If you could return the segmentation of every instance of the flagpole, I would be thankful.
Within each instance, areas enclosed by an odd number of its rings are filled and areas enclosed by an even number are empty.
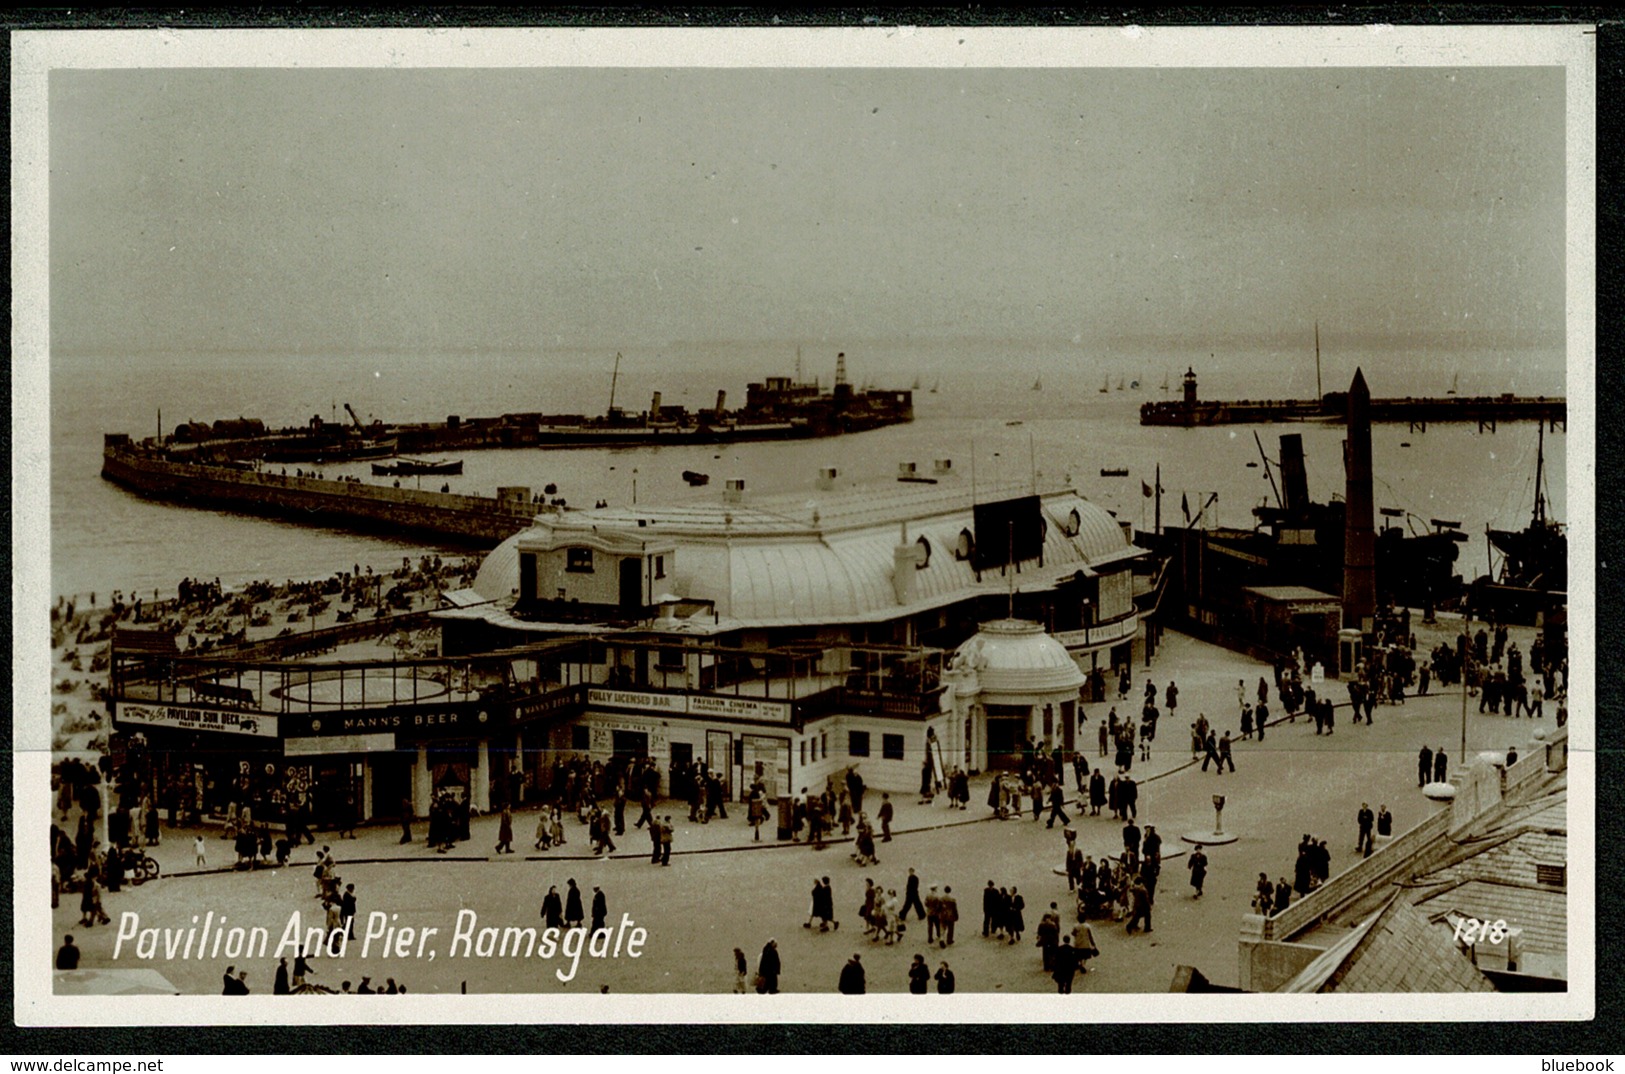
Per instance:
[[[1161,530],[1161,506],[1162,488],[1160,480],[1160,461],[1156,464],[1155,489],[1156,496],[1155,505],[1155,525],[1156,533],[1160,538]]]

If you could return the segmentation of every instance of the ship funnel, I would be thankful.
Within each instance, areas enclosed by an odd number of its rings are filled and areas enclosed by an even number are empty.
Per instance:
[[[1305,460],[1301,434],[1285,434],[1280,437],[1280,464],[1282,476],[1282,488],[1283,508],[1289,512],[1300,510],[1309,503]]]
[[[725,414],[726,390],[719,389],[717,393],[715,411],[716,415],[720,418]]]
[[[942,477],[951,474],[952,468],[952,459],[939,459],[934,461],[933,469],[936,476]]]
[[[743,501],[745,485],[744,479],[728,479],[725,483],[723,498],[724,502],[737,504]]]
[[[824,467],[819,470],[817,485],[818,490],[827,491],[834,490],[838,471],[835,467]]]
[[[900,462],[898,470],[898,480],[904,481],[913,479],[917,473],[917,465],[913,462]]]
[[[661,391],[654,391],[650,407],[650,414],[651,418],[658,418],[661,409],[662,395]]]

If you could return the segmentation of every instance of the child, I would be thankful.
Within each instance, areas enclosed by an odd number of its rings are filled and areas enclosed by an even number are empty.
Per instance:
[[[204,869],[207,865],[206,856],[206,849],[203,837],[200,833],[194,839],[195,867]]]

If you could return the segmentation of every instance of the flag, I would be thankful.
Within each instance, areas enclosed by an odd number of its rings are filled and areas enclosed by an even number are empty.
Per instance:
[[[1151,498],[1153,494],[1152,488],[1142,480],[1142,495],[1146,498]]]
[[[1190,514],[1187,495],[1182,492],[1181,503],[1182,511],[1188,523],[1190,519]]]

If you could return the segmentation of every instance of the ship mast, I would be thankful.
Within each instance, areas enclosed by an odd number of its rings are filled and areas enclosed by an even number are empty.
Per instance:
[[[1315,347],[1317,382],[1317,399],[1323,398],[1323,392],[1321,378],[1321,365],[1320,344],[1317,321],[1315,324]]]
[[[1543,465],[1544,419],[1538,425],[1537,467],[1535,483],[1535,496],[1533,516],[1531,526],[1538,529],[1545,524],[1545,507],[1543,489]]]
[[[613,413],[616,390],[618,379],[618,370],[622,355],[618,351],[615,358],[614,370],[612,374],[612,385],[609,403],[609,412]]]

